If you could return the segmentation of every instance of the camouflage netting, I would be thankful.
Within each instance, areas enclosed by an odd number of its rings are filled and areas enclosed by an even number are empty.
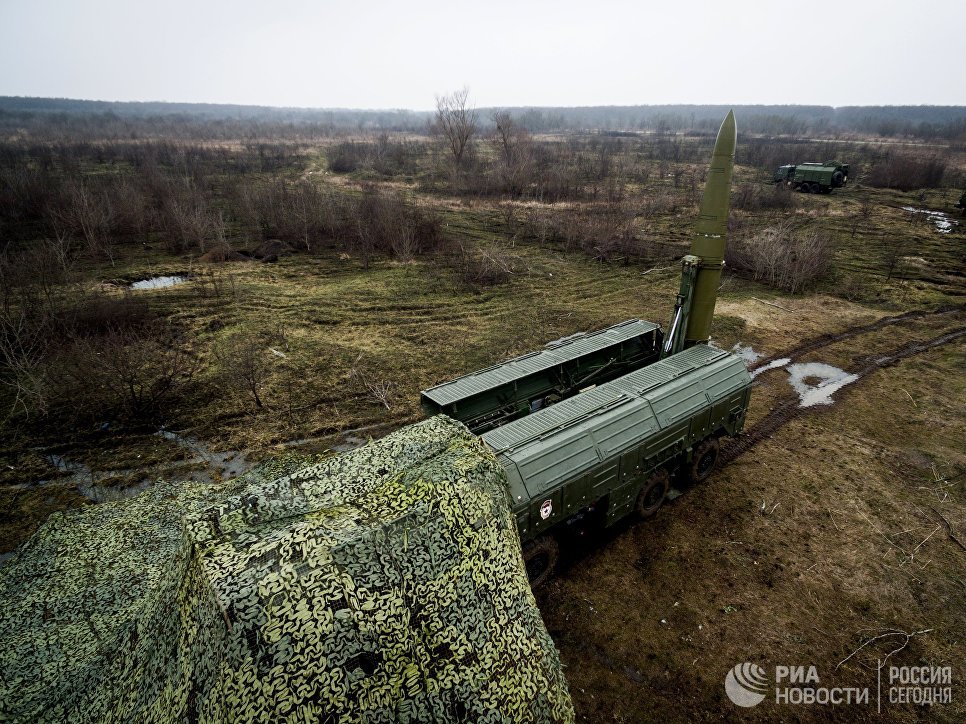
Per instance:
[[[461,424],[439,417],[408,427],[351,453],[322,460],[276,459],[222,488],[161,484],[132,500],[99,505],[52,517],[0,573],[0,721],[170,721],[570,721],[574,716],[559,660],[527,585],[501,466]]]

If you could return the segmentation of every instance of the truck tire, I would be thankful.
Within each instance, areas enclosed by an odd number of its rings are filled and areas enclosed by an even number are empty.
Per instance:
[[[522,551],[528,579],[532,590],[536,590],[544,585],[552,577],[559,558],[559,546],[555,538],[550,535],[543,535],[525,544]]]
[[[694,450],[691,463],[688,474],[689,481],[693,484],[701,483],[708,479],[716,467],[720,450],[720,443],[717,437],[703,441]]]
[[[811,185],[808,183],[803,183],[799,186],[799,190],[804,193],[811,193]]]
[[[840,171],[835,171],[832,176],[832,187],[841,187],[843,184],[844,174]]]
[[[666,469],[661,468],[651,474],[638,494],[635,505],[635,510],[640,519],[646,519],[654,516],[661,507],[666,497],[670,483],[670,477]]]
[[[812,183],[810,188],[811,192],[817,194],[822,192],[822,188],[820,184],[816,182]]]

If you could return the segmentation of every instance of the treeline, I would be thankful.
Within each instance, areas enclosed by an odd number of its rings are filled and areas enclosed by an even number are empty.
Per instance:
[[[285,108],[212,104],[107,102],[63,99],[0,97],[0,129],[9,133],[36,128],[48,133],[112,137],[161,137],[175,129],[185,138],[218,138],[259,137],[310,138],[354,131],[400,131],[424,133],[434,114],[430,111]],[[966,141],[966,106],[876,106],[734,105],[743,133],[779,135],[863,134],[881,136]],[[529,132],[548,132],[594,130],[609,132],[713,133],[730,106],[718,105],[645,105],[625,106],[478,108],[479,118],[488,119],[500,111],[509,111]]]

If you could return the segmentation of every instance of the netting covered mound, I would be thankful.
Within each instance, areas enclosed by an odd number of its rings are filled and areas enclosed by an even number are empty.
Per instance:
[[[570,721],[574,717],[559,659],[528,587],[501,467],[475,436],[453,420],[437,417],[403,429],[351,453],[322,460],[286,458],[264,465],[223,488],[161,484],[133,499],[53,516],[0,572],[0,721],[330,721],[337,722]]]

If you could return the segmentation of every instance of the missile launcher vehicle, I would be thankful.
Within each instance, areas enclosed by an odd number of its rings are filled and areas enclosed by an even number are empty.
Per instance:
[[[551,576],[559,554],[556,536],[562,527],[592,515],[608,527],[633,513],[645,518],[654,515],[664,502],[673,478],[698,483],[708,478],[716,466],[721,438],[737,436],[743,428],[750,398],[751,379],[741,358],[709,345],[711,324],[723,265],[736,137],[735,117],[730,111],[719,130],[690,253],[683,258],[681,284],[667,334],[656,324],[634,318],[595,333],[565,338],[537,351],[422,391],[422,408],[432,414],[443,413],[466,424],[490,448],[505,471],[531,586],[538,587]]]

